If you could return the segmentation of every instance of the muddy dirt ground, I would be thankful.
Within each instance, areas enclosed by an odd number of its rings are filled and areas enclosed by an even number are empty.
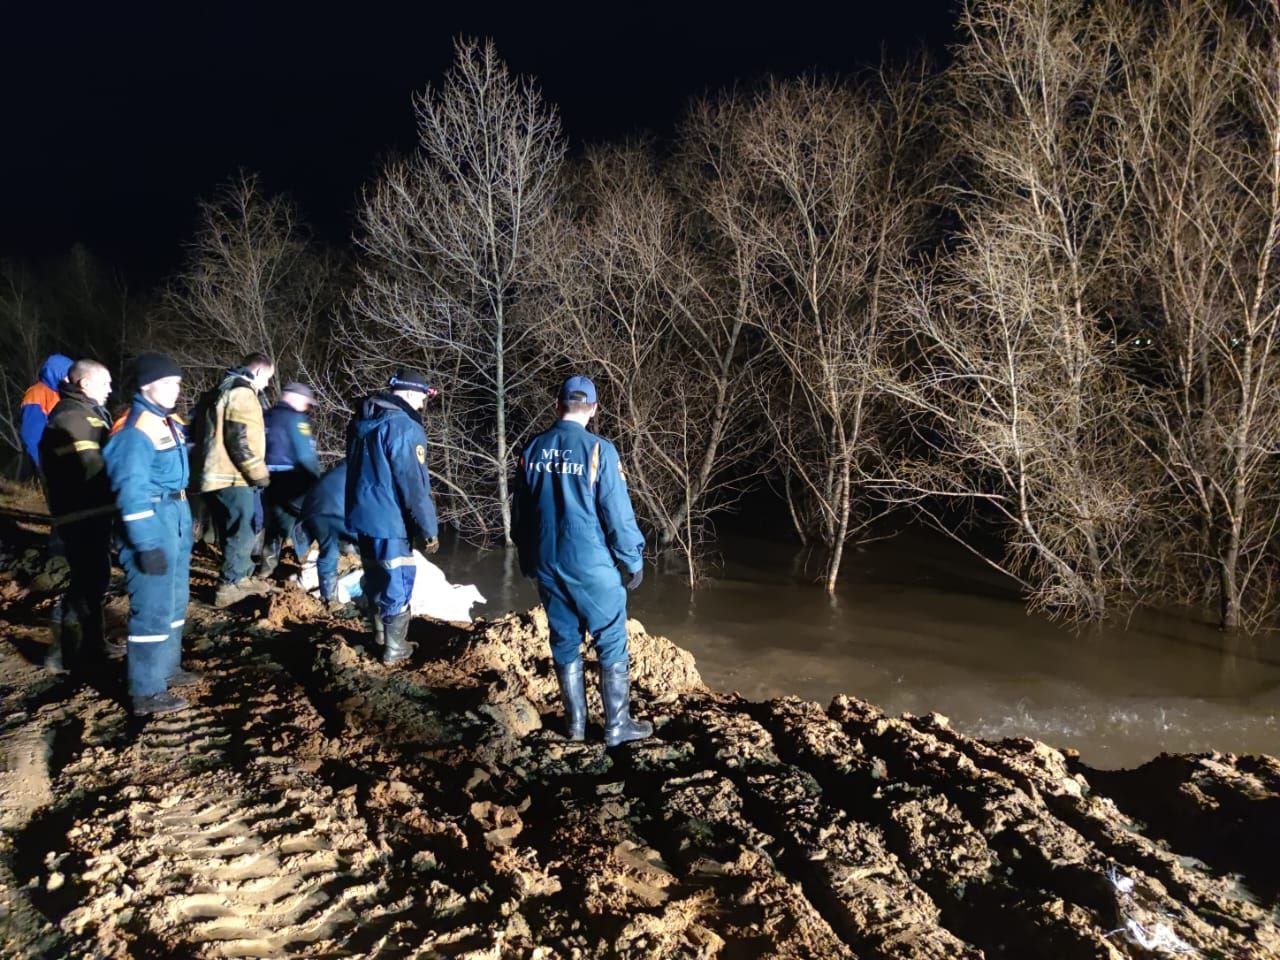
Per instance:
[[[0,560],[0,950],[9,957],[756,957],[959,958],[1280,957],[1280,760],[1219,754],[1160,758],[1134,771],[1100,773],[1036,741],[979,742],[954,733],[943,716],[892,717],[859,700],[753,702],[705,689],[689,654],[631,622],[637,713],[655,720],[657,737],[606,753],[600,741],[598,694],[588,681],[593,723],[586,744],[565,743],[540,611],[467,627],[415,621],[413,661],[386,669],[371,655],[360,620],[328,616],[317,602],[289,587],[221,613],[207,608],[212,557],[199,558],[186,660],[206,672],[188,712],[132,722],[118,678],[110,671],[83,685],[42,672],[42,635],[57,577],[30,547],[9,545]]]

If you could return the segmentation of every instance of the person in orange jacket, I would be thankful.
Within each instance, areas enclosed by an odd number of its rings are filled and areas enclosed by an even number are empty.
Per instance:
[[[71,358],[61,354],[53,354],[44,361],[40,370],[38,380],[26,390],[21,400],[20,419],[20,436],[23,449],[28,459],[28,466],[38,473],[40,469],[39,445],[51,412],[60,400],[59,388],[68,375],[73,363]]]

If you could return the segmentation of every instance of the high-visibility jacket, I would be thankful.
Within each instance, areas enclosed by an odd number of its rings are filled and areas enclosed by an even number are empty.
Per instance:
[[[103,457],[103,448],[110,434],[109,414],[103,407],[90,400],[75,386],[63,383],[60,401],[52,410],[39,444],[40,456],[50,509],[56,523],[112,512],[113,500]]]
[[[119,430],[109,440],[103,453],[106,469],[128,543],[135,551],[171,547],[180,533],[156,508],[161,501],[185,499],[189,478],[187,451],[179,428],[167,412],[138,395]]]

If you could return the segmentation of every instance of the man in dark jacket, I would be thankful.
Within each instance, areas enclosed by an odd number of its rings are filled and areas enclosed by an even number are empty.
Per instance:
[[[111,391],[112,377],[105,366],[93,360],[81,360],[72,365],[60,388],[60,401],[52,409],[39,441],[39,461],[43,470],[54,529],[62,539],[69,568],[70,587],[62,599],[61,627],[55,631],[46,666],[55,673],[67,669],[81,675],[102,659],[105,652],[103,598],[110,581],[110,551],[114,503],[102,453],[110,431],[110,418],[105,406]]]
[[[434,392],[421,372],[402,368],[389,379],[387,391],[373,394],[362,402],[348,432],[345,509],[348,528],[357,536],[364,571],[365,593],[371,605],[375,635],[384,638],[383,664],[392,664],[411,656],[412,648],[406,640],[411,615],[409,607],[416,571],[412,553],[415,548],[432,555],[438,548],[438,525],[431,496],[427,462],[427,440],[421,417],[422,406]]]
[[[355,543],[357,539],[347,528],[345,514],[347,467],[344,460],[327,472],[310,490],[304,500],[299,525],[308,539],[315,542],[318,548],[317,569],[321,599],[330,604],[336,601],[339,555],[342,542]]]
[[[313,391],[306,384],[290,383],[283,388],[280,399],[265,415],[266,461],[271,481],[264,492],[265,532],[263,552],[256,572],[259,577],[270,577],[278,563],[280,551],[286,539],[292,540],[300,561],[305,555],[305,550],[300,549],[295,532],[304,499],[321,474],[311,421],[308,413],[314,401]]]
[[[200,459],[199,488],[217,526],[223,552],[221,575],[213,603],[222,608],[260,591],[251,578],[254,568],[252,557],[255,536],[254,519],[257,503],[254,488],[266,487],[270,481],[265,459],[265,430],[260,396],[274,374],[274,363],[262,353],[248,354],[241,366],[230,369],[220,384],[201,399],[196,423],[198,455]]]
[[[601,672],[601,693],[605,714],[605,740],[608,747],[651,736],[652,724],[632,719],[629,709],[629,659],[626,628],[626,593],[642,583],[644,539],[637,526],[617,451],[610,442],[588,431],[587,425],[597,411],[596,387],[587,376],[567,378],[560,391],[557,423],[528,443],[519,460],[515,494],[516,517],[515,532],[522,574],[535,579],[548,619],[553,660],[562,692],[568,737],[580,741],[585,736],[586,702],[580,646],[586,634],[595,639]]]

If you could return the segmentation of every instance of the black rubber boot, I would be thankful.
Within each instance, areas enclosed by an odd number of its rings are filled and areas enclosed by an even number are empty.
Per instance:
[[[169,677],[167,682],[172,687],[184,686],[193,684],[203,679],[205,674],[202,671],[190,670],[180,667],[175,674]]]
[[[623,743],[647,738],[653,734],[652,723],[635,720],[631,717],[629,709],[630,686],[629,661],[624,660],[601,667],[601,692],[605,714],[605,745],[611,748]]]
[[[406,610],[384,622],[385,640],[382,661],[384,665],[392,665],[410,657],[416,645],[407,641],[407,634],[411,616],[410,611]]]
[[[169,691],[165,691],[151,696],[133,696],[132,701],[132,711],[135,716],[141,716],[179,711],[185,709],[189,706],[189,702]]]
[[[580,658],[569,664],[562,666],[556,663],[555,668],[561,690],[567,738],[572,741],[581,741],[585,739],[585,731],[587,712],[584,681],[583,662]]]
[[[54,674],[62,674],[67,672],[64,662],[64,655],[63,644],[68,620],[63,599],[59,598],[55,603],[50,616],[49,625],[51,640],[44,662],[45,669]]]
[[[255,571],[255,576],[261,579],[269,579],[277,568],[279,560],[280,543],[269,543],[264,546],[264,551],[257,563]]]

